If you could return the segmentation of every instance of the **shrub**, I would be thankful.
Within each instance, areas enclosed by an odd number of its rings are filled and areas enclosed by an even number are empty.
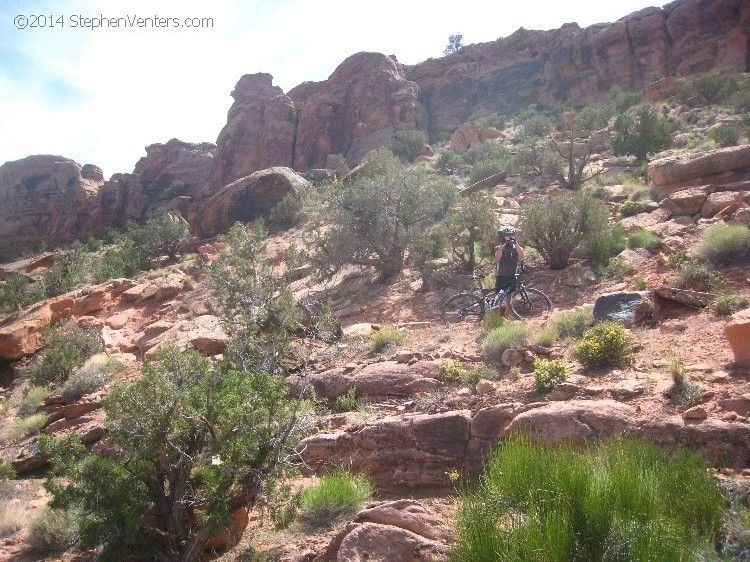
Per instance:
[[[534,362],[534,368],[535,388],[537,392],[546,392],[552,390],[558,384],[566,380],[568,376],[566,365],[564,359],[541,359],[537,358]]]
[[[414,129],[409,130],[404,130],[396,132],[395,137],[391,145],[391,149],[394,155],[408,162],[412,162],[416,157],[423,154],[427,141],[427,137],[424,132]]]
[[[372,151],[364,160],[372,175],[362,175],[349,185],[337,184],[320,192],[325,206],[324,217],[331,223],[328,230],[314,233],[316,250],[312,262],[323,276],[333,275],[345,265],[373,267],[381,273],[381,280],[386,280],[402,270],[407,250],[428,234],[429,227],[445,216],[456,197],[456,189],[446,179],[417,168],[407,170],[388,150]]]
[[[507,160],[497,159],[491,160],[483,160],[473,165],[469,175],[469,181],[471,185],[491,176],[507,171],[509,166]]]
[[[14,419],[12,423],[5,429],[0,437],[0,442],[9,443],[38,433],[47,421],[47,415],[44,413],[39,413],[24,417]]]
[[[482,343],[483,351],[486,362],[493,364],[499,363],[504,352],[508,349],[516,347],[528,341],[531,334],[530,330],[526,325],[518,323],[508,323],[493,329],[487,335]]]
[[[678,269],[674,283],[678,288],[688,288],[700,291],[710,291],[722,283],[722,277],[706,264],[692,260],[688,260],[681,265]]]
[[[392,345],[397,345],[403,342],[406,335],[404,331],[393,327],[385,326],[373,334],[372,341],[372,347],[374,352],[379,352]]]
[[[75,515],[69,511],[46,508],[41,514],[31,521],[29,528],[28,541],[29,545],[35,549],[53,551],[65,550],[74,544],[78,539],[78,530]]]
[[[585,366],[590,368],[616,366],[621,366],[629,363],[632,359],[634,351],[634,343],[632,338],[623,327],[613,322],[600,322],[585,332],[581,340],[573,350],[573,356]]]
[[[750,306],[750,299],[737,295],[724,294],[726,295],[718,295],[714,303],[714,310],[717,315],[724,316],[728,316],[733,314],[738,311]]]
[[[542,330],[534,335],[533,344],[545,347],[552,347],[557,341],[559,337],[558,331],[551,325],[546,327]]]
[[[661,151],[671,147],[675,134],[679,127],[678,122],[672,118],[660,118],[655,108],[649,105],[643,105],[633,115],[625,114],[618,116],[615,122],[616,137],[613,144],[615,155],[633,154],[640,161],[645,161],[647,155]]]
[[[62,388],[62,395],[66,402],[70,403],[74,402],[83,396],[101,389],[105,384],[111,375],[125,367],[118,359],[101,354],[93,357],[83,365],[73,371],[66,381]]]
[[[39,386],[33,386],[24,392],[18,407],[18,414],[21,416],[29,416],[37,413],[38,409],[43,401],[49,394],[49,390],[47,387]]]
[[[23,276],[13,276],[4,281],[0,281],[0,314],[11,313],[20,310],[45,298],[43,283],[29,281]]]
[[[662,241],[658,236],[651,232],[644,229],[639,229],[631,234],[628,238],[627,244],[629,248],[634,249],[639,248],[643,248],[651,252],[655,252],[661,247]]]
[[[464,162],[463,156],[449,149],[446,149],[441,153],[436,162],[436,168],[444,174],[452,174],[462,166]]]
[[[699,243],[693,253],[694,257],[702,262],[715,267],[737,265],[750,262],[750,228],[737,224],[726,225],[718,224],[710,227],[702,232]]]
[[[720,147],[725,147],[736,146],[739,142],[739,132],[736,126],[728,123],[724,123],[711,128],[708,132],[708,137]]]
[[[340,177],[342,177],[349,173],[350,169],[345,157],[341,154],[329,154],[326,159],[326,168],[330,170],[334,170]]]
[[[333,413],[340,413],[353,411],[357,410],[358,405],[357,402],[356,390],[353,388],[346,393],[335,397],[334,402],[331,409]]]
[[[438,379],[445,382],[449,382],[453,383],[461,381],[463,373],[462,367],[460,363],[451,361],[440,363],[438,371]]]
[[[528,245],[538,251],[548,265],[553,269],[562,269],[568,266],[571,255],[586,238],[598,236],[608,229],[609,211],[606,206],[599,202],[587,190],[572,194],[563,194],[555,196],[548,200],[532,204],[524,208],[519,223],[519,229],[528,241]]]
[[[580,339],[593,322],[593,316],[592,309],[588,308],[580,308],[553,318],[550,325],[555,329],[560,339],[567,340],[576,340]]]
[[[20,501],[15,499],[0,502],[0,538],[10,537],[19,531],[24,527],[27,517],[26,511]]]
[[[273,523],[276,530],[286,529],[294,521],[300,508],[302,491],[301,489],[294,490],[290,482],[282,479],[272,479],[267,483],[266,490],[266,506],[270,518]]]
[[[327,526],[334,520],[343,515],[356,513],[364,502],[372,496],[373,490],[368,480],[363,476],[343,472],[335,474],[324,475],[318,485],[304,489],[301,496],[301,507],[302,513],[306,519],[318,525]]]
[[[3,481],[16,478],[17,474],[11,463],[0,458],[0,481]]]
[[[726,495],[709,470],[706,462],[694,453],[682,450],[670,456],[653,444],[621,439],[591,445],[584,450],[569,444],[545,445],[517,435],[497,448],[490,457],[478,488],[461,493],[457,521],[457,540],[449,559],[455,562],[486,560],[604,561],[609,560],[689,560],[700,550],[710,551],[722,532]]]
[[[504,308],[498,308],[487,311],[482,321],[483,328],[485,332],[489,332],[505,324],[504,312]]]
[[[623,202],[619,210],[620,214],[624,217],[629,217],[644,212],[649,209],[650,205],[649,202],[645,201],[628,200]]]
[[[300,194],[287,193],[274,207],[270,215],[269,220],[271,224],[279,228],[290,228],[296,225],[302,219],[303,200]]]
[[[618,225],[612,228],[600,230],[592,233],[583,240],[583,253],[590,261],[593,268],[598,269],[605,267],[609,264],[611,258],[616,256],[624,250],[627,244],[622,230]]]
[[[65,382],[75,368],[81,365],[90,357],[101,350],[101,341],[98,334],[92,330],[80,329],[74,324],[57,326],[47,331],[44,336],[46,348],[22,369],[22,373],[27,377],[33,386],[42,386],[55,382]]]
[[[71,291],[73,288],[84,280],[85,263],[83,247],[77,243],[67,250],[66,250],[56,257],[54,263],[44,274],[42,281],[45,297],[53,297]]]
[[[496,234],[496,228],[497,220],[492,199],[486,192],[478,192],[463,200],[459,209],[452,214],[446,222],[446,236],[450,241],[453,257],[466,270],[473,271],[482,255],[482,250],[492,247]]]
[[[679,95],[682,101],[692,107],[696,107],[704,105],[711,105],[728,101],[738,89],[738,74],[727,67],[718,67],[709,71],[684,78],[681,82],[682,89]]]

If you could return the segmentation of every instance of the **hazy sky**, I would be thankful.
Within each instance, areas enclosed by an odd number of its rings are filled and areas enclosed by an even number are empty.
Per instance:
[[[464,35],[464,44],[492,41],[519,29],[554,29],[569,21],[582,25],[614,21],[634,11],[663,3],[644,0],[509,1],[505,0],[399,1],[279,0],[257,1],[225,0],[99,0],[0,0],[0,163],[34,154],[57,154],[102,167],[106,178],[117,172],[130,172],[149,144],[176,138],[191,142],[215,141],[232,101],[230,93],[241,74],[269,71],[274,77],[274,83],[286,91],[306,80],[325,80],[347,56],[363,50],[396,55],[401,63],[412,64],[441,55],[450,35],[459,32]],[[102,18],[121,18],[109,26]],[[184,28],[187,17],[198,27]]]

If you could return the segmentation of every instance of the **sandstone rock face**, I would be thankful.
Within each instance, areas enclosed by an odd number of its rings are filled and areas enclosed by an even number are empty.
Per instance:
[[[377,53],[359,53],[345,59],[320,88],[303,85],[290,91],[289,95],[299,109],[299,118],[296,131],[297,137],[294,158],[294,168],[301,170],[324,167],[327,155],[341,153],[346,157],[350,165],[355,164],[371,149],[387,144],[392,140],[395,132],[404,129],[425,128],[417,101],[418,88],[415,83],[406,78],[403,67],[393,58]]]
[[[287,194],[295,194],[309,183],[289,168],[275,167],[256,172],[227,185],[207,200],[205,202],[191,222],[191,227],[198,237],[205,238],[226,232],[236,221],[249,222],[263,216],[267,216],[276,204]]]
[[[231,182],[259,170],[276,166],[294,166],[294,152],[296,121],[296,111],[291,99],[278,87],[272,85],[272,75],[263,73],[241,76],[232,94],[235,101],[229,111],[227,123],[218,136],[215,157],[210,174],[211,182],[215,189],[221,188]]]
[[[45,301],[29,310],[10,317],[0,323],[0,358],[13,361],[26,357],[35,353],[43,347],[42,329],[69,317],[74,306],[74,298],[67,294]]]
[[[636,324],[646,316],[645,312],[649,309],[651,298],[650,292],[645,291],[638,292],[618,292],[605,294],[597,298],[594,305],[593,316],[595,320],[609,320],[621,323],[629,326]]]
[[[337,561],[364,562],[406,562],[447,560],[447,547],[404,529],[392,526],[373,523],[363,523],[352,530],[345,536],[338,550]]]
[[[211,143],[204,143],[196,144],[184,142],[177,139],[172,139],[167,142],[154,144],[146,147],[146,157],[141,158],[136,164],[133,173],[141,177],[145,193],[151,200],[168,201],[180,195],[185,195],[194,198],[207,194],[210,185],[209,178],[216,146]],[[183,183],[184,187],[175,190],[175,181]]]
[[[107,228],[124,226],[128,219],[141,219],[145,210],[147,201],[142,195],[142,189],[138,179],[124,175],[116,175],[109,181],[104,181],[100,169],[91,165],[81,166],[72,160],[60,156],[38,155],[0,165],[0,200],[4,201],[0,209],[0,257],[10,257],[41,244],[53,246],[94,235],[101,235]]]
[[[735,360],[739,365],[750,366],[750,309],[746,309],[736,313],[732,316],[731,320],[724,328],[725,335],[730,346],[734,354]]]
[[[697,154],[689,154],[656,160],[650,163],[648,169],[649,186],[660,201],[672,193],[683,189],[687,187],[714,184],[726,184],[744,179],[750,179],[750,144],[713,150]]]

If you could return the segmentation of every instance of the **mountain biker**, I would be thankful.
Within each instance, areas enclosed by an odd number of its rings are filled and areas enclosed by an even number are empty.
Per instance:
[[[505,317],[512,317],[512,312],[510,308],[510,294],[514,287],[516,282],[516,273],[519,260],[523,262],[525,255],[524,249],[516,242],[516,229],[509,225],[498,228],[499,245],[495,247],[495,274],[496,278],[495,287],[495,292],[504,291]]]

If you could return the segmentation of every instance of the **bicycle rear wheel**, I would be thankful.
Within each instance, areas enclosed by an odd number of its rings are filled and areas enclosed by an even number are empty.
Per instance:
[[[548,296],[538,289],[528,288],[516,289],[511,295],[510,300],[510,306],[513,313],[517,318],[523,319],[541,317],[548,315],[552,309],[552,303]]]
[[[483,299],[472,293],[459,293],[447,299],[442,307],[442,312],[441,317],[445,325],[453,325],[463,323],[475,323],[481,321],[484,315],[485,311]]]

